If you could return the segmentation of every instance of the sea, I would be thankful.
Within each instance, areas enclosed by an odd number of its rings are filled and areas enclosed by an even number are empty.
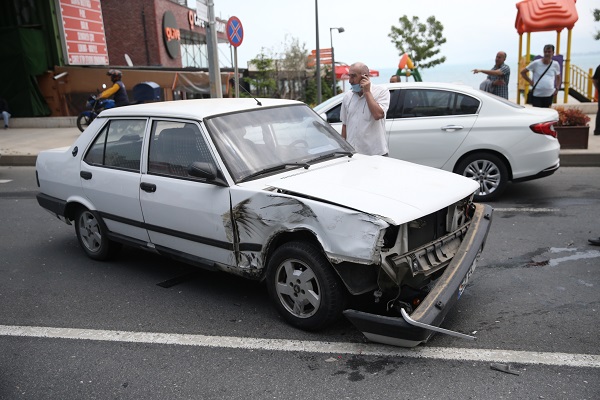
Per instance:
[[[473,74],[472,69],[491,69],[495,63],[493,59],[486,65],[479,62],[459,63],[445,63],[429,69],[419,70],[423,81],[430,82],[439,82],[463,84],[478,89],[480,84],[485,78],[486,74]],[[592,73],[600,63],[600,52],[593,53],[571,53],[571,65],[575,65],[580,68],[587,71],[592,68]],[[509,84],[509,99],[517,99],[517,80],[520,71],[516,62],[513,63],[507,63],[511,70],[511,76]],[[389,78],[397,72],[397,68],[380,68],[378,77],[372,77],[371,81],[376,84],[389,82]],[[413,81],[412,77],[407,78],[403,76],[402,81],[408,80]]]

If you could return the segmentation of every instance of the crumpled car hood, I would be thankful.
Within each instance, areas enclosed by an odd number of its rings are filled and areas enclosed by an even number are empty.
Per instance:
[[[476,182],[460,175],[387,157],[356,155],[351,158],[343,158],[311,166],[308,170],[296,170],[288,174],[275,176],[261,181],[268,186],[333,203],[381,217],[389,223],[397,225],[408,222],[441,209],[473,193],[479,187]]]

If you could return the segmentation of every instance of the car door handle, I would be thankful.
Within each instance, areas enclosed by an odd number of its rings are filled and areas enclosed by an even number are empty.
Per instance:
[[[147,192],[150,193],[156,192],[156,186],[157,185],[153,184],[143,182],[139,185],[142,190]]]
[[[458,125],[446,125],[448,126],[443,126],[441,129],[445,131],[453,132],[454,131],[461,130],[465,127]]]
[[[86,180],[88,180],[92,178],[92,173],[88,171],[80,171],[80,177]]]

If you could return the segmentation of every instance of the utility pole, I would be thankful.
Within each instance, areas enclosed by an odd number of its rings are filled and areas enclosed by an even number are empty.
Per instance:
[[[207,36],[208,63],[209,67],[209,74],[211,98],[222,98],[222,89],[220,69],[218,59],[217,36],[214,9],[214,4],[213,0],[208,0],[207,6],[208,10],[208,26],[206,30]]]

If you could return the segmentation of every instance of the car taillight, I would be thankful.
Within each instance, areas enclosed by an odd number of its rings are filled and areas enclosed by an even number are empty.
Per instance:
[[[537,133],[551,136],[555,138],[556,138],[557,135],[555,129],[554,131],[554,126],[556,122],[557,121],[551,121],[547,122],[539,123],[531,125],[530,124],[530,128],[533,132]]]

